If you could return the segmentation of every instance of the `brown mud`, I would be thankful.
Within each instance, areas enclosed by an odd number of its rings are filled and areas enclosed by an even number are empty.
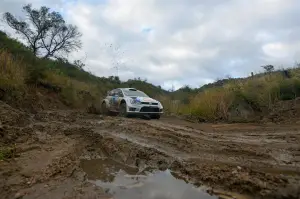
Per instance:
[[[108,158],[129,168],[128,175],[136,171],[142,176],[144,171],[151,170],[170,170],[177,179],[183,179],[197,187],[206,186],[209,193],[217,195],[221,198],[300,198],[300,124],[286,125],[264,124],[197,124],[173,118],[164,118],[157,120],[128,119],[116,117],[105,117],[78,111],[40,111],[34,114],[17,110],[0,101],[0,141],[1,147],[13,147],[13,157],[0,162],[0,198],[94,198],[107,199],[118,198],[103,187],[91,182],[98,167],[92,169],[84,161],[94,161],[104,158]],[[116,168],[119,168],[118,164],[114,164]]]

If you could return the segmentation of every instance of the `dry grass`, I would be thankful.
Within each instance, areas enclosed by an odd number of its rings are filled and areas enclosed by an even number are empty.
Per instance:
[[[229,108],[233,102],[232,92],[229,91],[231,90],[224,88],[220,88],[222,89],[210,89],[201,93],[200,93],[193,98],[190,104],[191,108],[189,109],[191,110],[190,114],[206,120],[226,119],[227,119],[227,115]]]
[[[65,102],[69,105],[80,108],[86,108],[90,106],[97,106],[97,103],[101,103],[99,101],[101,97],[103,94],[100,89],[98,89],[97,85],[76,80],[59,73],[59,71],[52,71],[50,70],[45,72],[45,77],[43,81],[54,86],[61,88],[61,90],[60,94],[63,98]]]
[[[45,69],[42,71],[36,71],[42,73],[37,80],[47,84],[55,87],[60,88],[59,94],[62,98],[65,103],[71,106],[81,108],[85,108],[94,104],[94,106],[97,106],[98,100],[104,94],[95,84],[83,82],[69,77],[59,72],[54,70]],[[20,58],[12,56],[11,54],[4,50],[0,50],[0,88],[6,91],[16,90],[17,92],[21,88],[27,88],[30,90],[32,85],[27,83],[27,81],[30,77],[30,72],[29,67],[25,66],[23,60]]]
[[[166,106],[168,111],[172,113],[179,114],[190,115],[207,121],[224,120],[229,120],[229,114],[234,108],[241,104],[247,104],[253,111],[260,112],[265,110],[267,112],[273,108],[275,103],[281,100],[290,100],[300,96],[300,69],[297,68],[290,70],[291,78],[286,78],[280,73],[267,74],[261,77],[251,78],[235,82],[228,83],[222,87],[206,89],[205,91],[197,94],[191,99],[189,104],[176,103],[175,107],[167,96],[163,101],[164,106]]]
[[[7,88],[24,86],[24,82],[26,77],[26,69],[21,59],[15,58],[10,54],[4,50],[0,50],[0,83],[1,87]]]

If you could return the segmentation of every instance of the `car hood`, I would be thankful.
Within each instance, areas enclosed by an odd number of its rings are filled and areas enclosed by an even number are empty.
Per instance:
[[[158,101],[152,98],[148,97],[129,97],[137,101],[142,102],[159,103]]]

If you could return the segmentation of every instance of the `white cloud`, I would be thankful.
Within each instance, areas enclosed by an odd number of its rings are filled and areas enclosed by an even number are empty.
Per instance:
[[[166,88],[170,88],[173,83],[176,88],[186,84],[198,86],[229,75],[236,77],[249,75],[253,71],[259,70],[261,65],[268,64],[280,65],[284,64],[289,65],[300,59],[300,22],[298,18],[300,10],[300,2],[296,0],[212,0],[132,0],[128,1],[122,0],[91,0],[87,1],[79,0],[35,0],[30,2],[35,6],[46,5],[63,12],[64,16],[69,23],[76,24],[83,34],[83,47],[82,52],[76,52],[70,57],[75,58],[87,56],[86,64],[91,71],[100,76],[115,75],[113,67],[116,61],[121,62],[119,70],[120,78],[124,80],[135,77],[141,77],[155,84],[159,84]],[[19,14],[22,3],[29,0],[5,0],[0,3],[0,12],[8,11]],[[114,50],[106,45],[111,43],[115,46],[120,46],[119,51]]]
[[[298,41],[294,43],[283,43],[279,42],[273,43],[269,43],[263,46],[262,48],[266,56],[266,60],[272,61],[276,61],[284,63],[285,62],[289,62],[298,58],[299,58],[300,50],[300,41]]]

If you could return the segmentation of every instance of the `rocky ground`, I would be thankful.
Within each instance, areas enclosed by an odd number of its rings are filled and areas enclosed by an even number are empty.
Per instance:
[[[80,159],[96,159],[102,157],[107,157],[140,170],[150,167],[163,170],[168,168],[177,176],[198,186],[203,185],[209,186],[208,192],[218,194],[232,193],[234,195],[241,194],[245,197],[254,198],[300,198],[300,124],[286,125],[264,124],[197,124],[173,118],[164,118],[156,120],[129,119],[88,114],[84,112],[67,110],[59,111],[43,111],[29,114],[13,108],[0,101],[0,143],[2,148],[9,148],[11,155],[0,162],[0,198],[94,198],[107,199],[113,197],[100,187],[90,183],[87,175],[80,166]]]

